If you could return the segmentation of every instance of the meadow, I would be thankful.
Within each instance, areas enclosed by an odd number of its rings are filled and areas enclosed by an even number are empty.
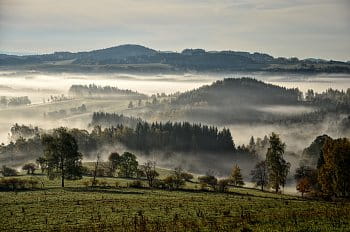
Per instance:
[[[59,180],[50,181],[44,176],[36,175],[32,178],[38,179],[41,184],[34,190],[11,192],[0,192],[0,231],[350,231],[350,202],[328,202],[320,200],[303,199],[297,196],[270,193],[248,188],[237,188],[231,187],[227,193],[219,193],[211,191],[203,191],[197,183],[187,183],[183,190],[176,191],[141,188],[133,188],[128,185],[134,180],[117,178],[97,178],[107,183],[102,187],[85,187],[86,178],[76,181],[66,181],[66,188],[60,188]]]

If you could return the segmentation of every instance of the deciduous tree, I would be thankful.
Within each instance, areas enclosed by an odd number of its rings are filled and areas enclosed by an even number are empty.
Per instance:
[[[264,187],[268,186],[268,173],[267,168],[266,161],[261,161],[256,164],[254,169],[251,172],[252,180],[256,185],[261,187],[261,191],[264,191]]]
[[[48,176],[52,179],[57,177],[61,177],[61,186],[64,187],[64,179],[78,179],[82,177],[82,165],[81,161],[82,157],[81,153],[78,150],[78,146],[76,141],[74,137],[68,132],[66,128],[61,127],[54,130],[52,134],[44,134],[42,138],[42,142],[44,147],[44,154],[47,161],[48,167]]]

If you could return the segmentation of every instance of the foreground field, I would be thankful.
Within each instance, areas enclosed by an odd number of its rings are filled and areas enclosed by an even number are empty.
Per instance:
[[[122,187],[88,188],[83,186],[82,181],[66,183],[68,187],[63,189],[56,187],[57,181],[50,182],[48,180],[45,184],[46,189],[18,192],[0,192],[0,231],[350,231],[350,203],[334,203],[319,201],[304,200],[297,197],[265,193],[255,190],[231,188],[229,193],[202,192],[198,190],[171,191],[161,190],[139,189]],[[121,186],[125,186],[127,180],[118,180]]]

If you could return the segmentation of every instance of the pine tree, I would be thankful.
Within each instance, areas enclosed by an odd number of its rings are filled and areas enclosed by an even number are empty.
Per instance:
[[[270,146],[268,149],[266,156],[266,160],[268,169],[269,179],[269,183],[274,190],[275,188],[276,194],[280,190],[280,186],[284,187],[290,167],[290,163],[286,162],[283,157],[283,156],[285,149],[285,143],[282,142],[277,134],[273,133],[272,134],[269,139]]]
[[[232,184],[235,186],[243,186],[244,184],[243,178],[241,172],[241,170],[237,164],[236,163],[233,167],[230,179]]]

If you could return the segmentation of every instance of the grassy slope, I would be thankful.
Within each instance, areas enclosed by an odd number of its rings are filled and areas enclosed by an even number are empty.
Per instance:
[[[268,193],[263,193],[257,190],[231,188],[229,193],[202,192],[194,189],[185,191],[172,191],[128,188],[124,187],[130,180],[111,178],[105,178],[112,187],[94,189],[83,187],[83,180],[75,181],[67,181],[67,187],[62,190],[59,186],[59,180],[49,181],[44,177],[36,176],[45,182],[45,189],[40,189],[36,191],[10,192],[0,192],[0,231],[15,231],[32,230],[41,231],[45,230],[66,231],[76,230],[83,231],[234,231],[246,228],[258,231],[350,231],[350,203],[332,203],[319,201],[303,200],[298,197]],[[114,187],[116,180],[121,187]]]

